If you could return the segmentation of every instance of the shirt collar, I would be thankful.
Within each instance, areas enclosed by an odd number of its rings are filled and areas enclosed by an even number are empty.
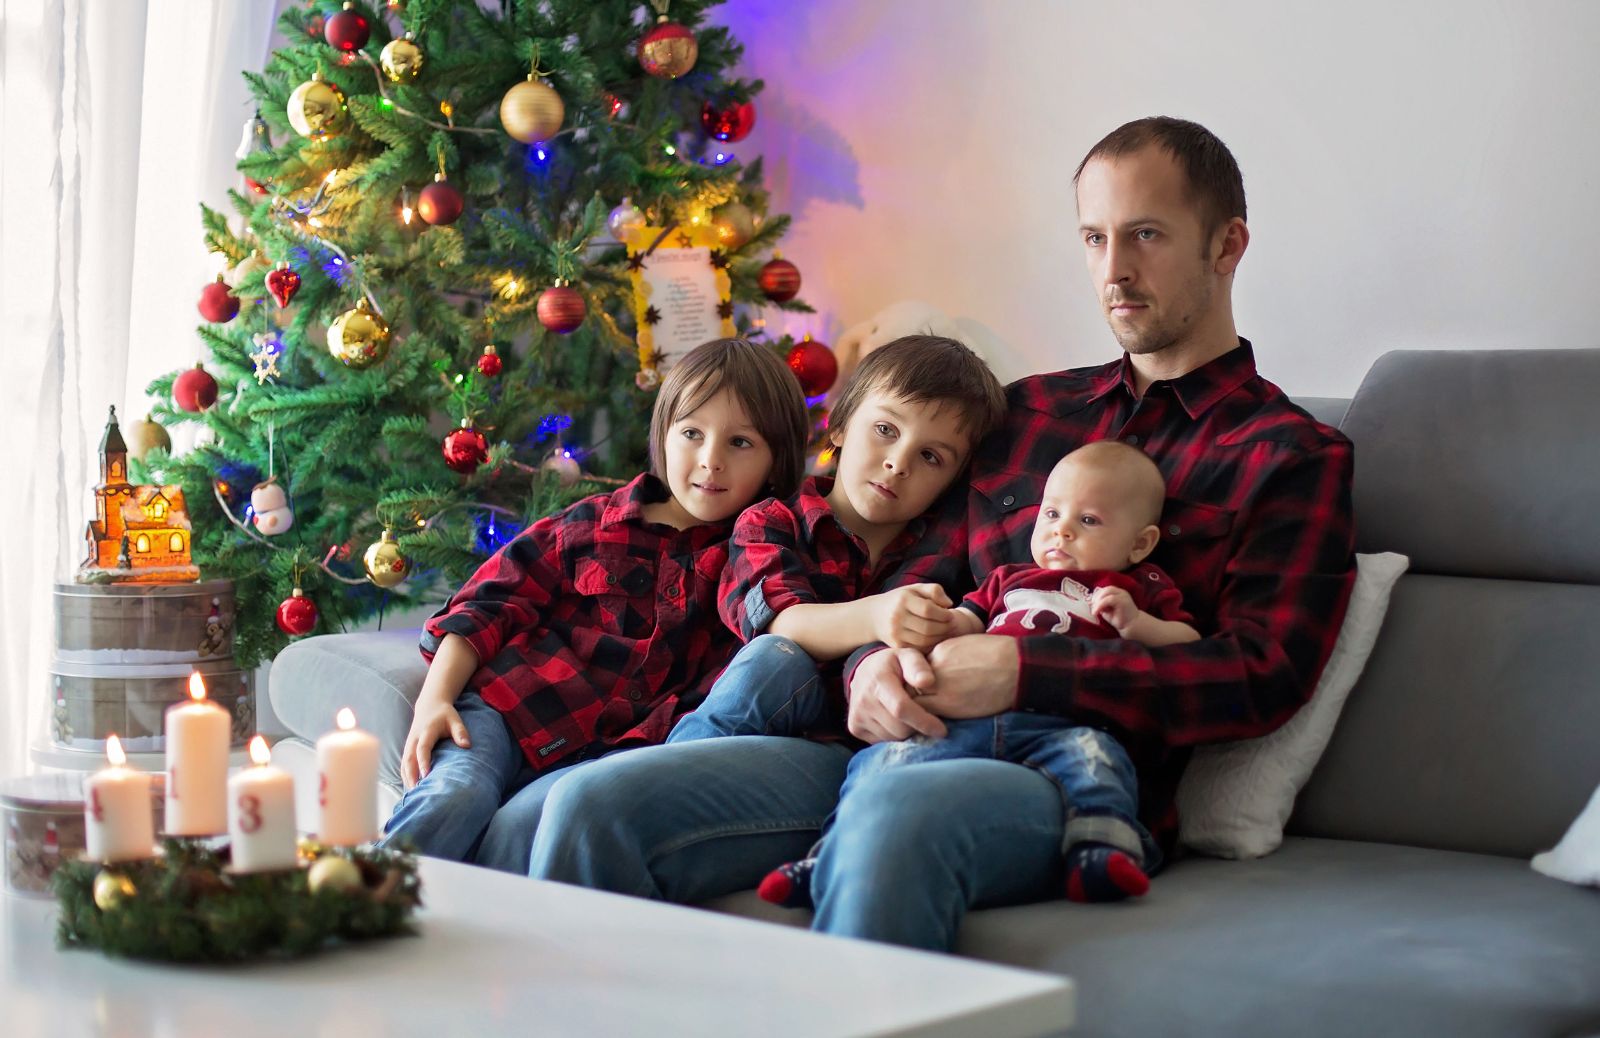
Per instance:
[[[817,527],[824,521],[830,522],[843,532],[850,533],[839,521],[827,498],[834,485],[834,476],[807,476],[803,480],[791,510],[798,515],[802,534],[808,543],[815,543]],[[889,557],[919,540],[926,528],[926,518],[919,516],[909,521],[901,532],[884,550],[883,557]]]
[[[599,526],[606,528],[625,523],[639,523],[643,521],[643,509],[646,505],[667,500],[670,494],[664,483],[651,473],[646,472],[611,493],[602,512]]]
[[[1218,402],[1257,375],[1251,342],[1241,337],[1236,348],[1175,379],[1153,384],[1166,384],[1192,419],[1197,419]],[[1120,361],[1106,365],[1090,376],[1091,387],[1089,401],[1097,401],[1120,387],[1125,388],[1131,400],[1137,398],[1133,368],[1128,354],[1124,353]]]

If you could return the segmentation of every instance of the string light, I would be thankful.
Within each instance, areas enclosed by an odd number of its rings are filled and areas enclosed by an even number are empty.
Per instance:
[[[675,146],[671,144],[664,145],[664,151],[668,156],[672,156],[676,155],[676,150]]]

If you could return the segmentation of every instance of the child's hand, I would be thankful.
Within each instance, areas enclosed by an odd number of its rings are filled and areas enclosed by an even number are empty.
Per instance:
[[[439,702],[429,696],[421,696],[418,701],[402,754],[401,773],[404,787],[408,789],[417,784],[430,770],[433,749],[440,739],[450,737],[459,747],[468,748],[471,744],[468,731],[458,712],[453,705]]]
[[[903,587],[874,596],[873,632],[878,639],[895,648],[912,648],[925,652],[951,634],[954,620],[951,601],[941,586],[934,583],[922,583]]]
[[[1093,592],[1090,603],[1091,611],[1093,615],[1122,634],[1137,618],[1141,613],[1127,590],[1113,586],[1101,586]]]

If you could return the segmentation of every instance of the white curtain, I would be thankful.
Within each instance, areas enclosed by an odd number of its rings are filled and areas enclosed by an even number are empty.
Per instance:
[[[149,378],[200,359],[195,303],[200,289],[218,270],[203,246],[198,204],[224,207],[226,189],[239,183],[232,157],[251,104],[240,71],[260,69],[269,51],[276,0],[0,0],[0,302],[0,429],[7,459],[0,495],[0,776],[32,770],[28,746],[45,742],[53,632],[51,585],[70,578],[83,553],[83,531],[98,474],[97,450],[109,405],[116,405],[125,428],[147,410],[143,389]]]

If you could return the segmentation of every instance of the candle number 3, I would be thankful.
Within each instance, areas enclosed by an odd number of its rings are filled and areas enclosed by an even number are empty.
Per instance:
[[[249,834],[255,833],[261,828],[260,801],[256,795],[250,794],[242,794],[239,799],[239,807],[241,814],[239,825],[242,832]]]

